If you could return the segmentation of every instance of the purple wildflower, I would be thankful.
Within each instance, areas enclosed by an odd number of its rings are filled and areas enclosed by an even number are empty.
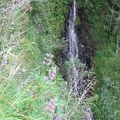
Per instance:
[[[51,67],[53,68],[48,71],[48,77],[47,75],[48,79],[45,79],[51,81],[52,79],[53,81],[56,75],[56,67]]]
[[[52,97],[49,102],[47,108],[46,106],[46,110],[52,113],[55,113],[55,110],[57,106],[57,99],[56,98],[52,99]]]
[[[44,59],[43,64],[47,66],[51,66],[50,65],[52,62],[51,58],[54,56],[50,53],[46,53],[46,57]]]
[[[51,55],[47,53],[46,52],[46,56],[49,57]]]
[[[63,120],[62,117],[58,116],[56,116],[55,120]]]
[[[52,58],[54,56],[50,53],[46,53],[46,56]]]

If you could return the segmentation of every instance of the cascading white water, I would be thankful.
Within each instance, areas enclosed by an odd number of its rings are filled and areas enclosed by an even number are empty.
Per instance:
[[[76,15],[76,0],[74,0],[73,3],[72,7],[70,9],[69,18],[67,30],[67,37],[69,44],[68,58],[71,64],[71,69],[69,70],[68,71],[70,82],[70,87],[73,93],[73,94],[77,95],[77,87],[75,87],[77,83],[76,81],[77,81],[78,76],[78,72],[75,65],[74,60],[75,59],[79,58],[78,57],[78,50],[77,41],[77,37],[75,29]]]
[[[67,29],[68,33],[67,36],[69,43],[69,49],[68,56],[69,60],[72,60],[74,58],[78,58],[78,49],[77,42],[77,38],[75,30],[75,26],[76,16],[76,0],[72,1],[74,2],[73,5],[70,10],[69,20],[68,31]]]
[[[75,30],[76,14],[76,0],[73,0],[73,4],[71,8],[70,9],[68,25],[67,30],[67,36],[69,49],[68,52],[68,58],[71,64],[71,68],[72,69],[68,70],[68,75],[70,82],[70,88],[72,92],[75,96],[79,94],[77,88],[77,83],[79,80],[83,80],[84,79],[80,77],[80,79],[78,73],[80,71],[78,71],[74,62],[75,59],[78,59],[78,50],[77,39],[77,35]],[[93,120],[93,114],[90,108],[88,107],[87,107],[83,110],[90,115],[89,117],[85,115],[83,116],[83,120]]]

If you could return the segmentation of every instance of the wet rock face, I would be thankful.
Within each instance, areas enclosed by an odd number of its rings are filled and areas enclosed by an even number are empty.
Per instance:
[[[95,51],[93,42],[92,41],[90,37],[90,31],[89,22],[86,15],[85,14],[83,9],[81,8],[82,9],[78,9],[77,12],[77,16],[80,22],[80,24],[75,26],[77,36],[78,50],[78,58],[84,63],[85,63],[88,69],[91,67],[91,62],[94,55],[94,51]],[[64,62],[69,59],[66,57],[68,53],[69,49],[68,40],[67,42],[66,33],[68,25],[68,18],[69,12],[66,18],[65,25],[64,33],[63,31],[62,37],[66,38],[65,39],[63,46],[62,52],[61,53],[60,62]]]
[[[92,67],[91,66],[92,57],[94,56],[94,51],[95,51],[93,42],[92,41],[90,35],[90,29],[89,22],[86,15],[85,14],[83,9],[79,9],[78,12],[78,16],[80,20],[80,25],[78,26],[76,26],[76,30],[78,38],[78,43],[79,55],[79,59],[81,59],[83,63],[85,63],[88,68]]]

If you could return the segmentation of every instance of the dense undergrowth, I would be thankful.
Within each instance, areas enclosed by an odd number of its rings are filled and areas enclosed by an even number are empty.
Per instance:
[[[55,64],[53,60],[56,57],[52,57],[56,51],[62,47],[62,40],[59,40],[61,31],[64,29],[64,21],[69,5],[70,1],[66,0],[57,0],[55,1],[51,0],[44,2],[36,0],[31,2],[28,0],[21,0],[14,2],[11,0],[0,1],[0,59],[0,120],[49,120],[51,119],[80,120],[84,111],[85,106],[93,105],[93,98],[85,99],[85,101],[81,98],[74,98],[71,94],[66,83],[60,74],[59,69]],[[91,34],[93,39],[96,44],[96,52],[93,63],[93,68],[95,69],[97,77],[97,83],[94,89],[95,96],[97,95],[98,97],[93,108],[94,113],[96,120],[119,120],[120,116],[120,104],[119,92],[120,84],[119,85],[120,77],[120,62],[119,43],[120,29],[119,22],[120,20],[119,15],[120,7],[119,0],[107,1],[109,0],[96,1],[88,0],[83,3],[80,1],[78,1],[80,6],[82,5],[87,12],[91,27]]]
[[[46,34],[44,30],[41,30],[49,26],[43,27],[45,23],[41,22],[40,29],[37,29],[30,19],[29,15],[31,10],[35,7],[30,5],[30,1],[24,0],[18,1],[16,2],[7,0],[5,1],[1,1],[0,22],[1,22],[0,33],[0,45],[1,43],[0,50],[1,48],[0,57],[0,63],[1,61],[0,68],[0,120],[47,120],[52,119],[56,117],[63,117],[63,109],[65,102],[65,93],[63,92],[63,88],[67,92],[67,87],[61,76],[58,71],[59,71],[57,67],[53,61],[50,57],[50,64],[48,65],[43,64],[44,58],[48,56],[48,58],[53,51],[55,46],[51,46],[56,43],[54,40],[58,39],[54,37],[54,34]],[[49,76],[52,72],[54,67],[54,78],[47,80],[45,76]],[[41,43],[38,45],[38,41]],[[44,3],[43,6],[44,8]],[[42,7],[42,3],[41,4]]]
[[[120,104],[119,106],[120,100],[119,96],[120,86],[120,54],[119,49],[120,29],[120,20],[119,16],[120,8],[120,1],[118,0],[94,1],[90,0],[89,2],[85,2],[84,4],[86,12],[88,15],[92,30],[91,29],[91,34],[93,39],[96,44],[96,51],[94,59],[93,66],[96,72],[97,78],[97,83],[95,87],[94,93],[98,95],[98,98],[96,102],[95,100],[95,107],[93,108],[95,115],[96,120],[119,120],[120,118]]]
[[[59,41],[61,31],[64,27],[64,16],[67,12],[68,2],[64,0],[60,1],[61,0],[55,1],[50,0],[45,2],[39,1],[19,0],[21,1],[4,0],[6,1],[1,1],[0,19],[1,26],[0,29],[0,63],[0,120],[41,120],[66,119],[64,120],[73,119],[81,119],[82,115],[83,109],[87,103],[91,103],[92,99],[82,102],[84,97],[80,98],[74,98],[68,88],[67,83],[63,79],[59,72],[59,68],[55,64],[53,60],[54,59],[54,55],[55,50],[60,48],[62,41]]]

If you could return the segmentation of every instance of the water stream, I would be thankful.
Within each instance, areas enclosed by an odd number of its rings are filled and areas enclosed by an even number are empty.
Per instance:
[[[73,93],[77,95],[78,94],[77,92],[77,88],[75,87],[77,82],[76,83],[78,76],[78,72],[74,62],[74,60],[78,58],[78,50],[77,41],[77,37],[75,29],[76,15],[76,0],[74,0],[73,3],[72,8],[71,6],[68,20],[67,34],[68,44],[69,44],[68,57],[67,55],[69,62],[70,60],[71,65],[71,69],[67,71],[69,72],[68,73],[70,81],[70,87]],[[74,87],[74,91],[73,89]]]
[[[77,42],[77,38],[75,30],[76,15],[76,0],[74,0],[73,6],[71,7],[69,15],[69,21],[67,33],[68,33],[67,36],[69,43],[69,49],[68,56],[69,60],[72,60],[74,58],[78,58],[78,49]]]
[[[76,23],[75,25],[76,21],[76,14],[77,16],[76,11],[77,10],[76,6],[77,8],[76,4],[76,0],[73,0],[73,4],[70,8],[68,20],[68,24],[66,33],[66,37],[68,41],[68,52],[67,57],[70,62],[71,66],[71,68],[72,69],[68,70],[68,77],[70,81],[69,80],[70,84],[70,89],[75,96],[76,96],[80,93],[77,92],[79,92],[77,88],[78,84],[78,81],[80,81],[84,80],[84,78],[79,76],[79,69],[78,71],[74,61],[77,59],[78,59],[78,51],[79,53],[78,46],[78,42],[77,37],[78,39],[75,27]],[[90,117],[88,117],[85,115],[83,115],[83,120],[93,120],[93,114],[90,108],[88,107],[87,107],[83,110],[88,114],[89,114]]]

